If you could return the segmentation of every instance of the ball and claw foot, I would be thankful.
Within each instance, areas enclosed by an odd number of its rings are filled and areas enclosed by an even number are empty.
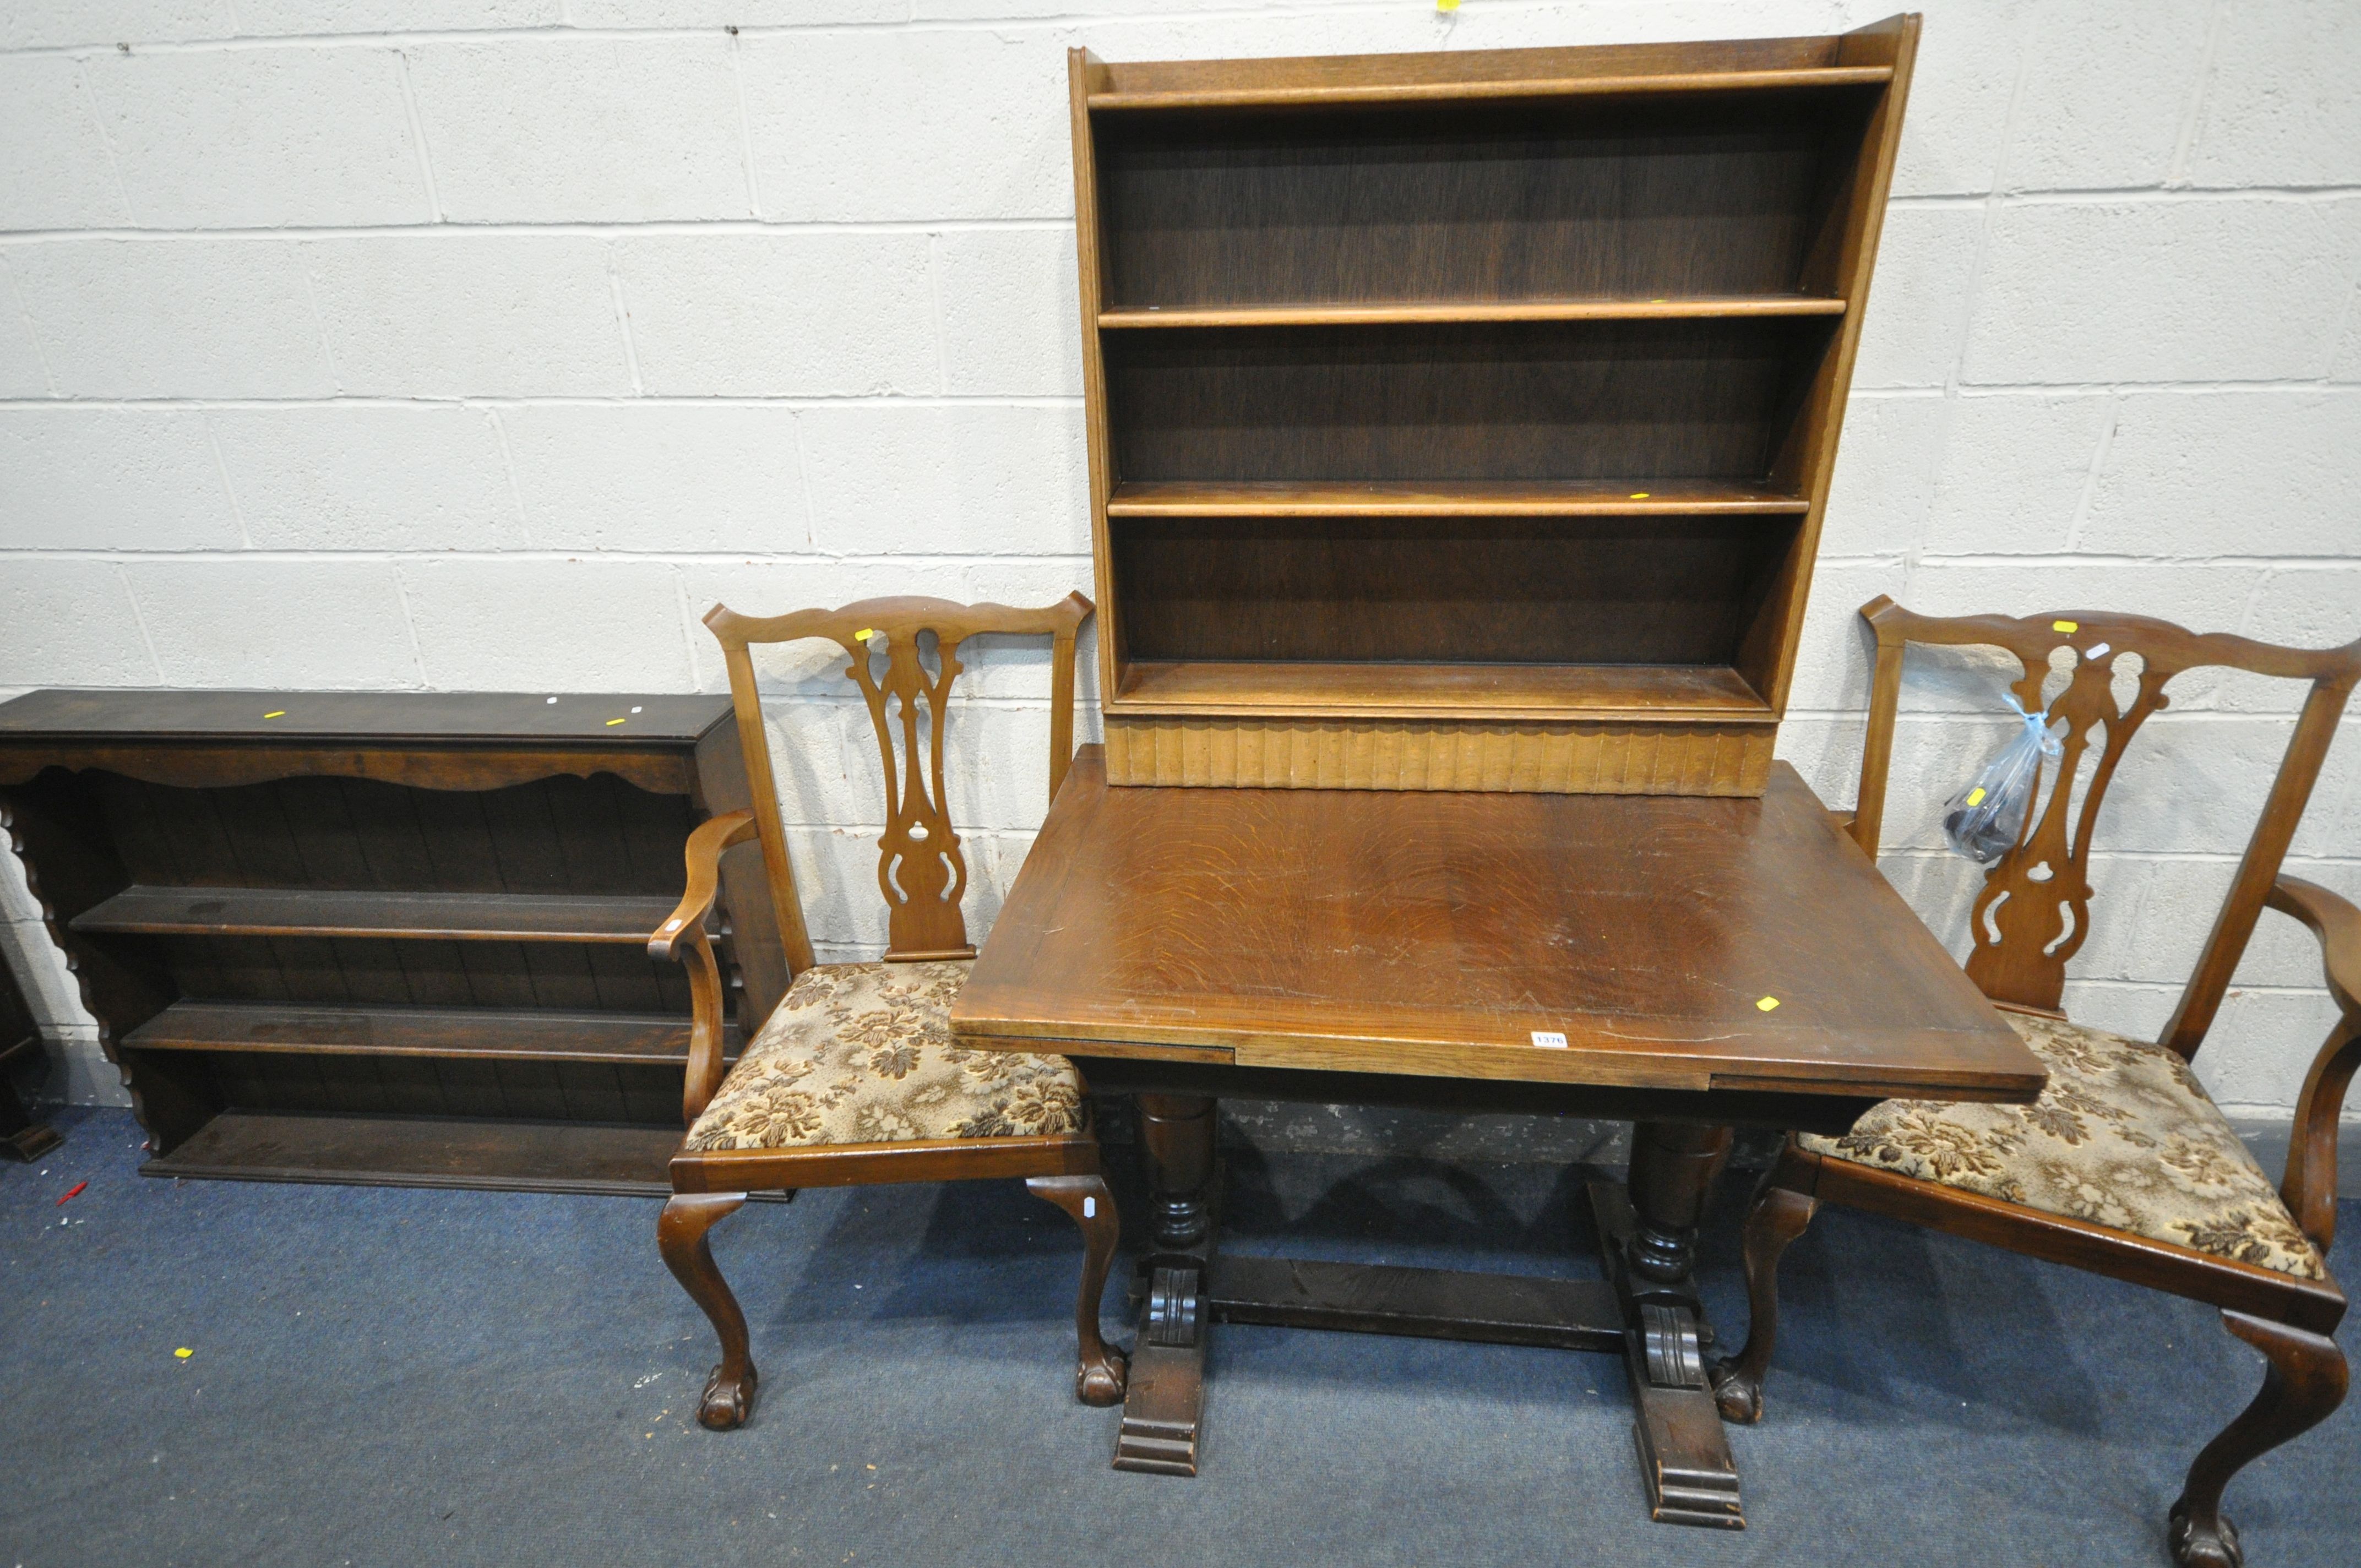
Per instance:
[[[2226,1517],[2216,1517],[2217,1530],[2198,1529],[2185,1509],[2177,1505],[2170,1514],[2169,1540],[2174,1558],[2180,1568],[2243,1568],[2243,1555],[2235,1527]]]
[[[725,1377],[723,1366],[717,1365],[705,1387],[697,1413],[697,1421],[705,1428],[717,1431],[733,1430],[742,1425],[750,1415],[756,1382],[756,1374],[750,1368],[742,1379],[733,1381]]]
[[[1754,1424],[1760,1421],[1763,1412],[1761,1380],[1745,1371],[1733,1361],[1725,1360],[1713,1365],[1708,1373],[1719,1415],[1724,1421],[1735,1424]]]
[[[1101,1359],[1081,1363],[1077,1373],[1076,1398],[1083,1405],[1102,1408],[1121,1404],[1126,1397],[1127,1383],[1127,1359],[1122,1351],[1105,1348]]]

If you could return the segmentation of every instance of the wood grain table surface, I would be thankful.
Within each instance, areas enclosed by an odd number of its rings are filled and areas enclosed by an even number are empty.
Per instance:
[[[951,1014],[954,1032],[972,1046],[1206,1064],[1655,1090],[2026,1102],[2044,1083],[2037,1061],[1788,764],[1778,764],[1760,799],[1108,786],[1099,747],[1079,755]]]

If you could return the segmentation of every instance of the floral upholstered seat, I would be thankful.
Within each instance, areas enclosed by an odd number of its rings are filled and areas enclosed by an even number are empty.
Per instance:
[[[972,966],[967,961],[817,965],[802,971],[688,1132],[686,1150],[773,1149],[829,1145],[1072,1134],[1083,1129],[1082,1080],[1064,1057],[970,1049],[959,1046],[948,1025],[948,1013]]]
[[[2007,1012],[2004,1014],[2050,1071],[2048,1088],[2031,1105],[1889,1101],[1876,1106],[1841,1137],[1801,1135],[1803,1147],[1817,1153],[2310,1279],[2323,1277],[2322,1255],[2298,1226],[2270,1182],[2182,1059],[2168,1048],[2058,1020]]]

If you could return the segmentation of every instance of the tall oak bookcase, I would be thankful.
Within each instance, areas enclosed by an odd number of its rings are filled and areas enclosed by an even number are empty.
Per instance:
[[[1905,15],[1842,36],[1686,44],[1134,64],[1069,56],[1092,504],[1109,779],[1116,784],[1753,795],[1763,790],[1790,679],[1920,24]]]

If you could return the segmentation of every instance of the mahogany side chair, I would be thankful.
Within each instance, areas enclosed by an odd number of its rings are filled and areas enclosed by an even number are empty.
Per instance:
[[[944,795],[945,731],[961,645],[975,634],[1047,635],[1053,640],[1049,785],[1053,799],[1071,760],[1077,631],[1093,606],[1079,593],[1040,610],[902,597],[755,619],[717,605],[704,619],[723,647],[753,808],[708,820],[690,837],[686,896],[650,942],[651,953],[687,963],[694,1011],[683,1111],[688,1133],[669,1168],[673,1191],[657,1225],[662,1257],[717,1329],[722,1355],[703,1393],[697,1420],[713,1431],[738,1427],[749,1417],[757,1381],[744,1314],[714,1262],[707,1232],[759,1190],[1014,1177],[1077,1222],[1086,1246],[1076,1310],[1078,1398],[1089,1405],[1114,1405],[1125,1396],[1126,1359],[1100,1338],[1098,1307],[1119,1233],[1116,1208],[1104,1179],[1085,1082],[1064,1057],[963,1049],[949,1032],[947,1014],[975,958],[960,909],[968,872]],[[841,646],[875,730],[887,799],[877,879],[888,905],[889,945],[881,962],[816,964],[791,870],[751,647],[818,638]],[[791,980],[784,997],[725,1073],[725,989],[708,932],[724,850],[755,838]],[[930,675],[921,654],[920,633],[933,633],[939,672]]]
[[[2269,1363],[2260,1393],[2196,1458],[2168,1521],[2169,1550],[2185,1568],[2233,1568],[2243,1561],[2235,1531],[2219,1506],[2227,1481],[2249,1462],[2326,1418],[2344,1398],[2348,1368],[2332,1337],[2346,1300],[2324,1266],[2335,1226],[2335,1135],[2344,1093],[2361,1058],[2361,912],[2337,895],[2279,870],[2361,667],[2361,641],[2324,651],[2292,650],[2224,634],[2198,635],[2156,619],[2078,611],[2029,617],[1921,617],[1881,596],[1860,611],[1876,633],[1876,666],[1852,837],[1873,858],[1878,845],[1905,645],[1996,646],[2023,668],[2013,691],[2036,714],[2058,649],[2075,651],[2070,677],[2047,711],[2069,722],[2046,801],[1988,872],[1970,916],[1973,944],[1965,970],[2049,1069],[2046,1091],[2029,1106],[1886,1101],[1839,1137],[1792,1135],[1755,1195],[1743,1238],[1752,1321],[1745,1346],[1713,1372],[1719,1404],[1729,1420],[1757,1420],[1776,1335],[1776,1264],[1823,1201],[1839,1203],[2203,1301]],[[2091,835],[2121,756],[2177,674],[2209,665],[2311,683],[2291,740],[2194,971],[2158,1044],[2070,1023],[2059,1010],[2066,966],[2089,932]],[[2323,940],[2329,987],[2342,1015],[2313,1061],[2298,1102],[2286,1177],[2276,1190],[2190,1069],[2266,904],[2307,924]],[[2114,663],[2133,652],[2142,663],[2129,705],[2117,707]],[[2099,748],[2076,810],[2074,782],[2086,751]]]

